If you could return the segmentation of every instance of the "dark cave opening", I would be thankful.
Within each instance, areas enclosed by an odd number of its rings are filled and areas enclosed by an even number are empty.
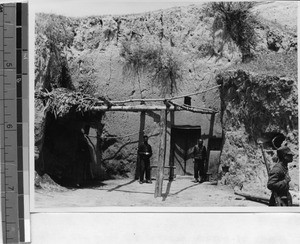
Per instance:
[[[40,175],[47,174],[57,183],[63,186],[69,187],[78,186],[76,187],[89,183],[93,178],[92,169],[91,171],[92,158],[90,152],[88,143],[86,142],[85,135],[88,131],[88,127],[86,123],[81,120],[77,120],[73,118],[55,118],[54,114],[48,112],[46,118],[46,122],[44,130],[44,141],[41,152],[42,156],[36,163],[35,169]]]
[[[267,132],[269,133],[264,133],[263,136],[264,137],[266,142],[264,143],[266,147],[267,147],[271,149],[275,150],[280,147],[286,138],[282,133],[276,132]]]

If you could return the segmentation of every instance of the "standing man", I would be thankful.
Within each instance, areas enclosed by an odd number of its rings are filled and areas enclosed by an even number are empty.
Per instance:
[[[290,193],[289,192],[289,183],[291,179],[288,172],[288,163],[292,162],[293,160],[293,154],[290,149],[286,146],[283,146],[277,149],[277,155],[279,160],[274,166],[270,172],[268,181],[267,185],[268,189],[272,191],[272,194],[269,202],[269,206],[291,206],[292,204],[292,198]]]
[[[197,145],[194,147],[192,155],[193,160],[194,164],[194,174],[195,182],[199,182],[201,183],[205,181],[206,175],[205,169],[205,165],[207,161],[207,153],[206,148],[203,144],[203,140],[201,139],[199,139]],[[200,182],[199,179],[199,174],[200,176]]]
[[[145,141],[139,146],[138,150],[138,154],[140,158],[140,179],[139,183],[141,184],[144,183],[144,174],[146,174],[146,183],[152,183],[150,177],[150,158],[152,155],[152,149],[150,145],[148,143],[148,136],[144,135],[143,140]]]

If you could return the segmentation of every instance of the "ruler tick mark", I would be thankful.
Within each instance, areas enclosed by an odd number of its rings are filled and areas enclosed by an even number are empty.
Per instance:
[[[3,63],[0,71],[4,81],[0,83],[4,90],[0,92],[5,96],[0,99],[2,110],[0,116],[4,115],[3,124],[0,123],[1,129],[0,133],[3,134],[0,138],[1,150],[1,156],[3,149],[4,165],[1,161],[1,174],[4,186],[1,192],[1,206],[3,210],[3,219],[2,223],[4,235],[3,236],[4,242],[15,243],[24,243],[25,237],[28,236],[24,232],[25,218],[23,217],[24,209],[22,205],[23,201],[18,201],[19,194],[18,189],[23,186],[23,181],[20,182],[16,176],[19,172],[17,168],[19,161],[7,161],[10,154],[8,152],[12,151],[12,156],[15,155],[19,156],[18,152],[13,151],[17,146],[19,149],[18,141],[14,139],[22,130],[18,129],[14,129],[19,121],[17,116],[22,108],[18,103],[14,106],[16,102],[21,102],[18,100],[20,93],[16,93],[22,90],[14,77],[16,71],[20,74],[29,74],[18,70],[20,63],[15,61],[17,53],[21,51],[23,45],[23,50],[28,51],[27,42],[18,39],[21,32],[26,38],[27,27],[26,23],[26,29],[22,30],[21,16],[27,16],[27,4],[15,3],[17,4],[1,4],[0,9],[3,19],[0,20],[0,28],[3,28],[3,34],[0,38],[2,42],[0,50],[3,55],[1,58]],[[28,62],[26,59],[22,57],[22,62]],[[25,63],[25,68],[27,68],[28,63]],[[16,184],[4,184],[12,182]],[[13,16],[17,18],[10,18]],[[13,43],[15,39],[17,42]],[[12,145],[5,145],[8,143]],[[13,104],[13,107],[9,106]]]

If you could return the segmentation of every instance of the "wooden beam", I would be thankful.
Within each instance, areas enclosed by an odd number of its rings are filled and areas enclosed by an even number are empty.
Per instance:
[[[258,202],[260,202],[268,204],[270,198],[266,196],[262,196],[251,193],[252,194],[248,193],[235,190],[234,193],[237,195],[245,197],[246,199]],[[299,206],[299,202],[294,202],[293,201],[292,206]]]
[[[166,108],[166,106],[162,105],[128,105],[130,106],[115,105],[109,106],[103,105],[101,106],[97,106],[91,107],[91,110],[98,111],[130,111],[134,112],[151,111],[158,111],[165,110]]]
[[[158,158],[157,173],[155,189],[155,197],[161,197],[162,195],[162,187],[163,183],[164,171],[166,148],[166,142],[167,122],[167,110],[163,110],[161,111],[160,122],[160,136],[159,153]]]
[[[102,106],[95,106],[90,108],[89,111],[122,111],[127,112],[125,111],[132,112],[151,111],[160,111],[165,110],[167,109],[165,105],[133,105],[129,106],[115,105],[110,106],[104,105],[100,105]],[[188,111],[196,113],[206,114],[210,114],[218,112],[217,111],[206,109],[200,110],[202,109],[188,109],[183,107],[175,106],[170,106],[167,110],[174,111]]]
[[[250,194],[245,192],[237,191],[235,189],[234,193],[237,195],[245,197],[245,198],[253,201],[260,202],[268,204],[269,202],[269,198],[264,196],[254,195],[256,194]]]

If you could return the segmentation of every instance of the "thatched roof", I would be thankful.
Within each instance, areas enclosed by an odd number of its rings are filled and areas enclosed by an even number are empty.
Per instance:
[[[58,88],[50,92],[37,91],[34,97],[43,101],[46,111],[54,114],[56,118],[62,118],[68,116],[80,115],[86,119],[88,114],[88,120],[93,120],[93,117],[99,118],[106,111],[126,111],[131,112],[164,110],[166,109],[176,111],[184,110],[196,113],[209,114],[217,113],[219,111],[207,108],[201,108],[177,104],[177,103],[170,101],[184,96],[173,97],[166,99],[159,98],[149,99],[132,99],[121,101],[110,101],[102,97],[96,98],[80,92],[71,91],[64,88]],[[146,105],[145,102],[149,101],[154,101],[162,103],[162,105]],[[132,105],[125,105],[125,103],[130,103],[141,102],[142,100],[144,104]],[[205,92],[209,90],[214,89],[220,86],[219,85],[207,90],[188,95],[193,95]]]
[[[41,100],[46,108],[45,111],[54,114],[56,118],[63,118],[67,116],[79,116],[83,118],[87,116],[91,119],[95,119],[103,114],[103,112],[92,111],[91,108],[95,106],[103,105],[105,103],[100,98],[96,98],[86,94],[77,91],[73,91],[63,88],[58,88],[49,92],[37,91],[35,94],[35,99]]]

